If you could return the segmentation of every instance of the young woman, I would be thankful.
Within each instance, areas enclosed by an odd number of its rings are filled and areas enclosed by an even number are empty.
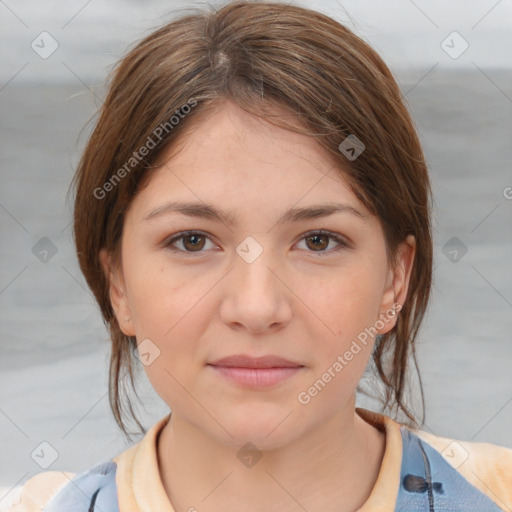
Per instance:
[[[132,365],[140,361],[151,383],[172,412],[151,427],[142,440],[114,458],[79,474],[46,471],[26,482],[12,511],[193,512],[243,512],[455,511],[498,511],[512,508],[512,449],[448,439],[425,433],[403,399],[409,360],[414,360],[416,336],[428,304],[432,277],[431,192],[427,170],[418,138],[391,73],[376,52],[341,24],[314,11],[272,2],[231,2],[217,11],[184,16],[160,28],[137,45],[118,65],[99,119],[76,172],[75,241],[81,269],[98,302],[112,338],[110,377],[111,406],[118,424],[126,435],[124,419],[134,413],[122,392],[124,378],[133,380]],[[355,407],[356,389],[369,362],[382,380],[386,415]]]

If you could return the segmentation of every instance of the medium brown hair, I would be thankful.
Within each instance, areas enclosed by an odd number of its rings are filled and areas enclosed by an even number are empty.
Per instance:
[[[232,101],[243,109],[272,123],[315,138],[337,164],[336,169],[348,183],[356,196],[381,221],[389,260],[394,265],[398,245],[411,233],[416,239],[416,253],[406,300],[391,331],[377,337],[372,357],[374,369],[384,385],[383,407],[406,415],[409,421],[417,422],[404,398],[409,356],[418,370],[415,354],[415,340],[428,304],[432,278],[431,191],[425,159],[412,121],[391,72],[376,52],[352,31],[329,17],[309,9],[272,2],[233,1],[216,10],[195,10],[162,26],[138,43],[115,67],[97,123],[84,151],[72,183],[76,188],[74,215],[74,236],[80,268],[98,303],[112,342],[109,382],[110,404],[117,423],[129,439],[123,417],[128,413],[144,433],[125,388],[127,376],[134,391],[133,362],[136,338],[122,334],[109,298],[109,278],[102,269],[98,256],[103,247],[111,254],[114,266],[120,262],[120,245],[124,216],[132,199],[158,158],[195,119],[223,101]],[[350,134],[364,143],[365,149],[356,159],[349,159],[338,147]],[[155,146],[141,159],[131,160],[161,126],[168,126]],[[285,107],[302,128],[291,126],[275,115],[275,106]],[[178,123],[171,125],[169,117],[180,113]],[[195,105],[183,115],[186,103]],[[421,397],[424,417],[423,392],[420,379]]]

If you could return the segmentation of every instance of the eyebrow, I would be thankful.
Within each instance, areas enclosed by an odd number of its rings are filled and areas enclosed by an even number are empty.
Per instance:
[[[167,214],[176,213],[195,218],[199,218],[221,222],[229,226],[235,225],[236,213],[232,211],[226,212],[222,211],[207,203],[200,203],[173,201],[164,204],[156,208],[143,218],[143,222]],[[324,217],[337,213],[343,213],[350,214],[362,220],[367,220],[367,215],[351,205],[340,203],[329,203],[325,204],[314,204],[307,207],[297,208],[291,208],[285,211],[279,218],[276,223],[278,225],[286,223],[296,222]]]

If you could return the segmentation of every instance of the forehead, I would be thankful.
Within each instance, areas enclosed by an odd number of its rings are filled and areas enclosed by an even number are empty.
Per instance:
[[[180,137],[160,158],[156,168],[149,171],[148,183],[137,197],[140,213],[147,215],[149,209],[171,200],[212,203],[233,211],[252,210],[252,214],[287,206],[325,202],[336,203],[341,202],[365,212],[364,207],[355,196],[343,176],[342,171],[325,149],[312,137],[278,127],[248,113],[228,101],[213,111],[192,120]],[[287,121],[292,120],[288,111],[276,112],[288,116]]]
[[[252,160],[258,160],[260,165],[276,163],[277,160],[309,159],[313,167],[317,161],[323,168],[327,160],[334,166],[334,160],[330,155],[313,137],[292,131],[275,125],[265,118],[251,114],[230,101],[224,101],[194,115],[191,120],[185,120],[186,124],[184,131],[160,158],[160,163],[172,160],[178,162],[183,159],[192,160],[203,157],[228,158],[241,160],[244,154]],[[268,116],[274,116],[285,122],[295,129],[304,130],[295,115],[282,106],[271,106],[272,110],[267,112]],[[266,153],[260,153],[261,148]]]

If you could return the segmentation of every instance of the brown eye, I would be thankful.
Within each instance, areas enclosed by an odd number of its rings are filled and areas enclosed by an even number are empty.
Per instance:
[[[173,252],[199,256],[207,251],[208,247],[205,247],[209,241],[214,249],[215,245],[207,235],[198,231],[180,232],[167,240],[163,245]],[[311,232],[302,238],[301,242],[305,240],[306,250],[311,253],[317,253],[319,256],[328,255],[344,248],[351,248],[352,244],[342,237],[333,233],[321,230],[316,232]],[[333,247],[329,248],[333,240],[337,244]]]
[[[193,235],[183,236],[183,243],[184,247],[188,250],[194,251],[199,250],[199,251],[204,247],[205,243],[205,236],[197,234],[191,234]]]
[[[304,242],[306,250],[311,253],[317,253],[318,256],[327,256],[339,250],[352,248],[352,244],[343,237],[334,233],[322,230],[307,233],[301,240],[301,243]],[[332,243],[334,240],[335,245],[329,248]]]
[[[324,250],[328,247],[329,243],[329,238],[332,238],[327,235],[317,234],[305,238],[308,244],[309,240],[312,243],[307,246],[315,250]]]
[[[199,255],[206,252],[205,247],[208,241],[214,246],[209,237],[200,232],[191,231],[189,232],[183,232],[176,235],[167,240],[164,245],[170,250],[174,252],[179,252],[187,254],[191,254],[195,253]]]

